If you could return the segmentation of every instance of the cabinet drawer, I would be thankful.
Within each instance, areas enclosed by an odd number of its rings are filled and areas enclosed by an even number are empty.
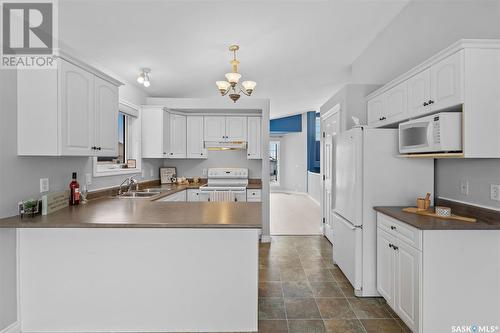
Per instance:
[[[247,190],[247,201],[250,202],[261,202],[261,190],[259,189],[253,189],[251,190]]]
[[[186,190],[184,190],[170,195],[166,197],[162,198],[156,201],[165,202],[185,202],[186,200]]]
[[[418,229],[406,224],[386,215],[377,212],[377,221],[378,227],[385,231],[394,236],[398,239],[415,248],[421,251],[422,249],[422,231]]]

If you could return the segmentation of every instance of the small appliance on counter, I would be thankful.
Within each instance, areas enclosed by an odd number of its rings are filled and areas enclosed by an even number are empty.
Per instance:
[[[462,151],[462,112],[443,112],[415,119],[399,124],[399,151],[401,154],[422,153],[434,153],[457,152]]]

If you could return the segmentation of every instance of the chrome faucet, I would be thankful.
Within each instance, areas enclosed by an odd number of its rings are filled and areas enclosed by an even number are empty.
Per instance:
[[[130,192],[134,186],[134,190],[137,191],[138,189],[138,182],[132,175],[131,177],[127,177],[119,186],[119,190],[118,195],[122,195],[124,192],[122,191],[124,183],[125,184],[127,184],[127,192]]]

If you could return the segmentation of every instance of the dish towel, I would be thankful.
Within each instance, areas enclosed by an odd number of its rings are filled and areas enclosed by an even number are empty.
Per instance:
[[[235,198],[235,193],[230,191],[213,191],[211,192],[210,193],[209,200],[212,202],[234,202],[236,197]]]

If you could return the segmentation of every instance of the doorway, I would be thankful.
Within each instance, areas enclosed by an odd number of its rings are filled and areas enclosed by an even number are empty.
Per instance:
[[[269,146],[269,153],[270,175],[270,180],[271,186],[279,186],[280,182],[280,177],[281,175],[279,165],[280,167],[280,142],[278,141],[270,141]]]

